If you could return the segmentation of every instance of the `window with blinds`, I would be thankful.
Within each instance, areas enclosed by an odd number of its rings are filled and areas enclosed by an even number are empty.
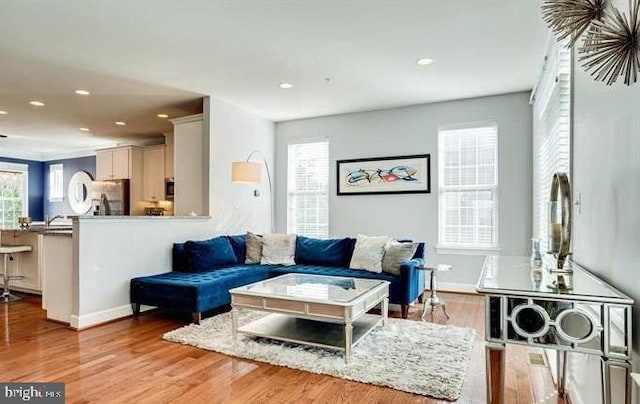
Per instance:
[[[63,200],[64,195],[63,184],[63,164],[53,164],[49,166],[49,201],[59,201]]]
[[[28,216],[28,166],[24,164],[0,163],[0,225],[17,225],[19,216]]]
[[[287,207],[287,233],[317,238],[327,238],[329,233],[328,198],[329,145],[328,141],[310,143],[290,144],[288,148]]]
[[[438,141],[439,209],[439,248],[480,249],[492,249],[498,247],[498,167],[497,134],[498,128],[496,122],[488,122],[471,125],[440,127]]]
[[[547,53],[542,74],[532,96],[533,108],[533,224],[533,237],[541,240],[541,251],[547,251],[548,231],[548,204],[551,182],[554,173],[559,171],[570,174],[570,156],[571,144],[570,140],[571,124],[570,118],[571,108],[571,51],[554,42]]]

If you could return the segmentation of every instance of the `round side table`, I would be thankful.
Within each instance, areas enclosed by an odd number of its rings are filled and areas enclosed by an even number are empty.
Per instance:
[[[446,310],[446,304],[444,300],[437,296],[437,273],[449,271],[451,270],[451,265],[438,265],[434,267],[423,266],[418,268],[419,270],[428,271],[430,272],[430,295],[425,301],[423,298],[423,309],[422,320],[425,320],[429,308],[430,308],[432,319],[435,312],[436,307],[441,306],[443,311],[448,320],[450,317]]]

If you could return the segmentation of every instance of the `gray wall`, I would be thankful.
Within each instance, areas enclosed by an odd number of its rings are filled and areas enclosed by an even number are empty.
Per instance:
[[[438,239],[438,215],[437,136],[438,126],[443,124],[493,120],[499,124],[499,221],[500,243],[503,255],[528,255],[531,234],[532,132],[532,109],[529,103],[530,92],[518,93],[376,111],[315,118],[278,123],[276,127],[275,159],[276,163],[276,230],[286,232],[287,145],[303,139],[326,138],[330,143],[330,188],[329,207],[331,236],[353,236],[358,233],[410,238],[428,243],[429,263],[453,263],[454,271],[443,275],[441,280],[453,287],[469,288],[476,283],[484,257],[477,255],[436,255],[434,247]],[[356,158],[414,154],[431,153],[431,194],[336,196],[336,160]]]
[[[633,84],[628,87],[620,83],[610,87],[595,81],[578,65],[574,70],[573,194],[581,193],[582,204],[581,213],[574,212],[574,228],[573,249],[575,261],[589,269],[625,293],[633,297],[636,302],[634,309],[635,370],[640,369],[640,310],[640,210],[638,206],[640,197],[640,84]],[[576,373],[573,378],[585,403],[595,403],[591,397],[599,397],[599,361],[575,355],[572,367]]]
[[[237,106],[219,99],[211,98],[209,105],[209,203],[210,215],[214,217],[218,233],[226,234],[244,233],[248,230],[261,233],[270,231],[271,223],[272,195],[269,191],[268,182],[265,169],[263,172],[263,183],[255,185],[231,183],[231,166],[233,161],[244,161],[252,151],[260,152],[250,160],[258,163],[265,159],[268,167],[273,168],[274,131],[275,127],[274,123]],[[261,191],[259,197],[254,196],[254,188]]]

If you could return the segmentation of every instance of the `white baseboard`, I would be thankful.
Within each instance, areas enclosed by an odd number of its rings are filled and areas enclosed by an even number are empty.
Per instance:
[[[474,284],[459,283],[447,282],[438,282],[437,289],[438,291],[449,292],[472,293],[476,294],[476,285]]]
[[[91,327],[108,322],[133,315],[133,312],[130,304],[125,305],[97,312],[87,314],[79,316],[71,315],[70,320],[70,328],[80,330]],[[155,307],[147,306],[141,306],[141,312],[153,309]]]
[[[129,316],[133,314],[130,303],[122,306],[116,307],[110,309],[78,316],[73,315],[71,316],[70,327],[79,330],[117,319],[120,318]]]

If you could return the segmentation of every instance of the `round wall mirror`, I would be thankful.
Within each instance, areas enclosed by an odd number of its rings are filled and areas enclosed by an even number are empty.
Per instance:
[[[562,270],[566,257],[570,252],[571,230],[572,221],[571,218],[571,192],[568,177],[566,173],[558,172],[553,176],[550,194],[549,232],[549,245],[551,252],[556,254],[557,260],[557,268]]]
[[[80,215],[87,213],[91,208],[92,205],[90,197],[90,191],[92,182],[93,182],[89,174],[83,171],[79,171],[74,173],[69,182],[68,189],[68,194],[67,194],[70,206],[74,212]]]

